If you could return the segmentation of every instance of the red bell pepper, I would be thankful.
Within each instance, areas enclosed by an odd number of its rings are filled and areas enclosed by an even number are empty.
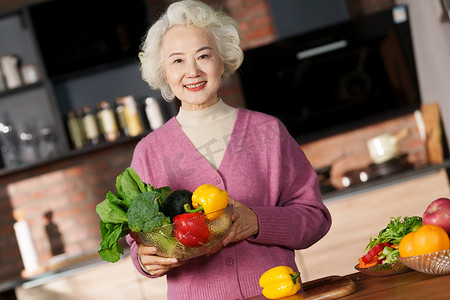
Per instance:
[[[388,242],[384,242],[386,243],[381,243],[376,245],[371,249],[367,252],[367,254],[362,257],[363,262],[367,264],[369,261],[379,253],[387,246],[388,246],[392,245]]]
[[[186,213],[175,216],[173,220],[174,224],[174,232],[176,237],[179,241],[182,244],[189,247],[200,247],[205,244],[208,240],[209,234],[209,230],[206,221],[205,216],[201,213]]]

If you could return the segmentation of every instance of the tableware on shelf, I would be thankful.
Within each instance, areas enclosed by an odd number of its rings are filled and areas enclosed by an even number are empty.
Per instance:
[[[6,168],[13,168],[18,166],[22,163],[20,157],[20,153],[19,140],[15,130],[11,123],[7,122],[0,122],[0,151]]]
[[[49,127],[44,127],[39,130],[39,149],[40,157],[43,159],[49,159],[57,156],[56,137],[55,133],[53,128],[48,126]]]
[[[39,159],[36,134],[34,132],[30,131],[24,131],[19,134],[21,152],[22,156],[22,161],[25,163],[34,163],[38,161]]]
[[[38,82],[41,78],[38,67],[36,63],[31,63],[23,65],[22,65],[20,69],[22,77],[24,84],[32,84]]]
[[[379,264],[373,267],[367,268],[360,268],[356,264],[355,269],[360,272],[366,274],[373,276],[385,276],[403,273],[410,271],[412,271],[409,267],[402,263],[402,262],[399,261],[394,263],[388,264]]]
[[[399,260],[410,268],[423,273],[437,275],[443,275],[450,274],[450,250],[446,250],[438,252],[410,257],[399,257]]]
[[[218,213],[220,211],[204,214],[209,232],[209,236],[206,243],[199,247],[191,247],[181,244],[175,235],[176,226],[174,223],[162,226],[154,229],[149,232],[142,232],[137,234],[143,243],[148,246],[152,246],[158,248],[158,255],[166,257],[174,257],[183,260],[189,259],[218,251],[222,248],[222,243],[229,232],[232,223],[231,218],[233,211],[233,206],[229,205],[225,209],[221,210],[222,212],[216,219],[209,219],[208,216]]]
[[[12,54],[9,54],[1,56],[0,61],[1,66],[3,74],[5,78],[7,88],[11,89],[16,88],[22,85],[22,82],[18,67],[19,60],[18,57]]]
[[[0,67],[0,92],[5,91],[6,89],[6,84],[4,80],[1,68],[1,65]]]

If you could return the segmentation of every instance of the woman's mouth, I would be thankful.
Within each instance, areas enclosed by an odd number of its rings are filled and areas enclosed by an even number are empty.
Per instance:
[[[194,84],[188,84],[184,85],[185,87],[186,88],[193,91],[201,90],[206,84],[207,82],[205,81],[201,81],[203,82],[199,82]]]

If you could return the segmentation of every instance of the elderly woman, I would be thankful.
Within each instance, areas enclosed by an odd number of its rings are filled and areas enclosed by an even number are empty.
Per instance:
[[[224,241],[222,249],[214,254],[185,261],[158,256],[156,248],[144,246],[128,235],[133,262],[140,273],[148,277],[168,276],[168,299],[242,299],[260,294],[259,278],[267,269],[282,265],[289,266],[297,271],[294,250],[307,248],[315,243],[327,233],[331,225],[331,217],[321,198],[316,175],[301,149],[280,121],[272,116],[240,108],[236,109],[224,103],[217,94],[223,80],[237,70],[243,59],[237,23],[221,12],[217,12],[202,2],[189,0],[172,3],[166,12],[149,30],[140,55],[142,76],[152,88],[160,90],[164,98],[169,101],[176,97],[181,103],[179,113],[164,125],[141,140],[136,147],[131,165],[143,180],[155,186],[170,186],[172,190],[185,189],[192,191],[203,184],[212,184],[227,191],[234,206],[233,224],[230,232]]]

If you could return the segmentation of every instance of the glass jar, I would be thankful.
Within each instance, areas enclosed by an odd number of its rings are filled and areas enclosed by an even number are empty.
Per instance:
[[[132,96],[121,97],[121,101],[123,101],[124,105],[124,114],[129,136],[136,136],[143,133],[144,130],[143,127],[137,104],[134,97]]]
[[[67,114],[67,124],[70,138],[72,145],[73,149],[80,149],[84,147],[85,146],[85,142],[83,134],[82,125],[80,119],[79,119],[75,110],[69,110]]]
[[[111,142],[116,141],[120,135],[117,123],[114,112],[110,105],[107,101],[103,101],[99,103],[98,102],[97,106],[97,116],[99,121],[100,129],[106,141]]]
[[[87,142],[91,145],[97,145],[99,144],[101,139],[101,135],[96,115],[94,114],[89,106],[84,106],[82,109],[83,113],[82,120],[83,125]]]
[[[117,98],[116,101],[116,108],[115,110],[118,121],[119,126],[121,133],[127,136],[129,136],[129,133],[126,121],[125,114],[125,107],[124,98]]]
[[[151,97],[147,97],[145,101],[146,106],[145,109],[146,114],[151,130],[155,130],[160,127],[164,124],[164,119],[160,106],[158,102],[155,98]]]

